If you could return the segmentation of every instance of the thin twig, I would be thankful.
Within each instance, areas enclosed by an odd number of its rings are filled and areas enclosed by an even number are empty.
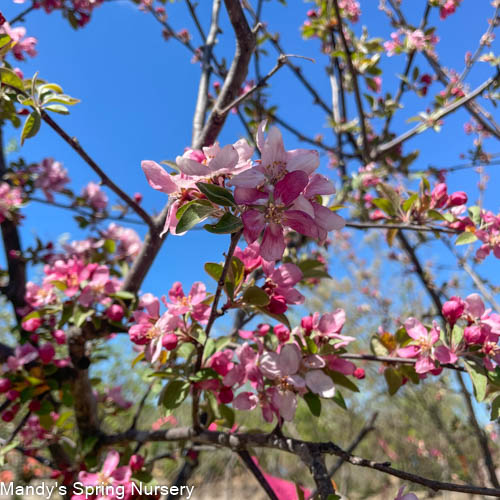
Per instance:
[[[279,500],[276,494],[264,476],[260,469],[252,459],[250,455],[247,450],[240,450],[236,452],[243,462],[247,467],[258,482],[271,500]]]

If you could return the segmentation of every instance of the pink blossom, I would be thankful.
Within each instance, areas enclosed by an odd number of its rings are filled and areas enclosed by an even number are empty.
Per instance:
[[[103,211],[106,209],[108,202],[108,198],[106,194],[102,191],[100,185],[93,182],[89,182],[82,192],[82,196],[93,209],[97,211]]]
[[[52,158],[46,158],[36,167],[35,171],[37,175],[35,182],[35,187],[42,189],[48,201],[53,201],[54,199],[53,193],[62,191],[66,184],[70,182],[70,180],[67,174],[67,170],[63,167],[61,163],[56,161]]]
[[[119,453],[113,450],[108,453],[100,473],[91,473],[84,471],[80,471],[78,477],[79,481],[85,486],[96,486],[105,484],[115,487],[119,485],[127,485],[130,483],[132,472],[130,466],[126,466],[118,467],[120,458]],[[100,500],[113,500],[119,498],[114,495],[104,495],[99,497]],[[72,500],[80,499],[81,496],[73,495]]]
[[[11,28],[9,23],[5,22],[0,27],[0,34],[7,34],[15,43],[12,48],[12,52],[15,58],[21,61],[25,59],[25,54],[26,54],[34,58],[37,54],[35,47],[37,43],[37,39],[33,37],[26,37],[26,27],[19,27]]]
[[[33,361],[38,358],[39,354],[38,350],[30,343],[28,342],[24,344],[16,347],[14,351],[14,355],[8,357],[7,361],[7,365],[10,371],[16,371],[20,369],[25,365]]]
[[[136,231],[131,228],[126,228],[115,223],[110,223],[107,229],[102,234],[103,239],[109,239],[115,241],[116,245],[116,250],[115,254],[117,259],[125,259],[129,261],[133,260],[139,253],[142,247],[142,242]]]
[[[79,298],[79,302],[86,307],[90,307],[94,303],[100,302],[109,295],[118,291],[119,286],[118,282],[110,277],[109,269],[106,265],[101,265],[94,269],[87,284],[82,291]]]
[[[7,182],[0,182],[0,223],[7,219],[12,220],[15,213],[20,207],[22,203],[22,192],[20,188],[16,187],[11,187]]]
[[[186,296],[180,282],[175,282],[168,293],[169,301],[166,305],[170,313],[175,316],[180,316],[189,313],[193,319],[203,324],[207,322],[210,312],[210,305],[203,303],[207,299],[206,286],[201,282],[197,282],[193,284],[188,295]]]
[[[418,498],[414,493],[410,493],[404,494],[405,486],[402,486],[399,490],[397,495],[394,500],[418,500]]]
[[[448,322],[449,322],[452,327],[456,322],[462,315],[466,307],[466,303],[459,297],[453,296],[450,300],[445,302],[443,305],[442,312]]]

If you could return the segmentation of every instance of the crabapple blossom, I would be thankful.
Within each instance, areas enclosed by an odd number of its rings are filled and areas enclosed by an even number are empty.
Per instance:
[[[99,184],[93,182],[89,182],[82,192],[82,196],[93,209],[97,211],[104,211],[106,208],[108,203],[108,199],[107,195],[103,192]]]
[[[45,158],[35,169],[37,176],[34,184],[36,188],[42,189],[48,201],[52,202],[54,199],[53,193],[62,191],[64,188],[70,181],[67,170],[63,167],[61,163],[56,161],[52,158]]]

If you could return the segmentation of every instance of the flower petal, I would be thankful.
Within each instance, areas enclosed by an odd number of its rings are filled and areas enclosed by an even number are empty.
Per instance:
[[[296,344],[285,344],[282,348],[279,354],[278,361],[278,367],[280,371],[282,376],[286,376],[296,374],[299,370],[301,359],[301,355],[300,350]]]
[[[310,390],[314,393],[324,398],[332,398],[335,394],[335,387],[332,379],[328,376],[321,370],[313,370],[306,373],[305,377],[306,383]]]
[[[141,162],[141,167],[145,174],[149,184],[153,189],[161,191],[167,194],[175,193],[178,189],[177,185],[174,181],[172,176],[165,171],[160,165],[153,161],[146,160]]]
[[[308,181],[308,175],[304,172],[299,170],[297,171],[288,173],[285,177],[276,184],[274,191],[274,199],[279,204],[289,205],[297,198],[307,185]]]
[[[253,243],[260,235],[265,226],[265,219],[264,215],[260,212],[256,210],[249,210],[244,212],[242,216],[242,220],[244,225],[244,237],[248,244]]]
[[[313,173],[315,169],[319,166],[319,153],[315,150],[297,149],[286,152],[286,156],[287,166],[287,170],[291,172],[300,170],[303,171],[309,175]]]
[[[282,225],[271,223],[265,229],[260,251],[262,258],[268,261],[274,261],[282,258],[286,245],[284,238]]]

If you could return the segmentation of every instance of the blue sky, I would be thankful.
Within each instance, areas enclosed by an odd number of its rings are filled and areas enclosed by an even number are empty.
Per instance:
[[[200,68],[190,62],[191,55],[175,41],[165,42],[161,35],[161,28],[150,15],[141,12],[127,0],[119,0],[100,7],[87,27],[75,32],[58,12],[47,15],[40,10],[30,13],[26,23],[28,34],[38,38],[39,56],[19,65],[28,77],[38,70],[42,78],[59,83],[66,92],[83,101],[71,109],[71,116],[55,116],[62,127],[78,140],[103,169],[123,188],[131,193],[139,191],[144,194],[144,207],[150,211],[159,211],[167,198],[149,188],[139,166],[142,159],[172,160],[190,144],[192,120]],[[160,294],[165,293],[173,282],[179,280],[188,286],[199,279],[209,282],[203,270],[203,262],[221,260],[228,240],[198,230],[183,237],[170,237],[142,290]],[[274,0],[265,3],[264,14],[270,32],[280,31],[281,41],[287,52],[315,58],[317,63],[295,60],[315,84],[326,101],[330,100],[329,82],[324,69],[326,60],[319,51],[317,41],[302,41],[299,28],[311,3],[290,0],[287,8]],[[474,50],[493,10],[488,0],[464,0],[457,13],[444,22],[434,13],[430,20],[441,39],[438,46],[442,64],[462,70],[465,50]],[[325,128],[326,116],[313,105],[310,97],[286,67],[272,78],[271,102],[280,106],[280,114],[310,136],[323,131],[326,142],[333,143],[331,130]],[[464,110],[446,119],[442,133],[425,132],[408,143],[404,150],[421,149],[421,156],[412,168],[425,168],[428,164],[445,166],[461,162],[458,156],[470,147],[471,139],[464,136],[463,124],[469,117]],[[10,155],[9,161],[23,155],[28,161],[38,161],[49,155],[62,162],[69,171],[76,192],[89,181],[98,179],[86,164],[48,127],[44,126],[37,137],[27,141],[22,149]],[[74,223],[71,213],[34,203],[26,209],[23,238],[28,244],[34,236],[53,240],[62,233],[70,233],[75,239],[83,236]],[[388,39],[392,29],[378,9],[378,0],[362,0],[363,15],[356,28],[369,25],[370,35]],[[166,4],[169,21],[176,29],[186,28],[195,36],[194,44],[199,46],[195,28],[182,1]],[[394,122],[399,133],[410,127],[404,120],[422,110],[431,102],[431,95],[442,89],[435,83],[428,99],[407,98],[408,106]],[[403,71],[404,57],[383,57],[384,78],[383,91],[395,92],[399,82],[393,76]],[[233,33],[223,11],[217,54],[230,62],[234,48]],[[475,199],[477,178],[469,170],[449,176],[452,189],[465,189],[471,199]],[[220,138],[222,144],[235,142],[244,133],[236,117],[231,116]],[[496,212],[499,207],[496,187],[500,179],[494,167],[490,167],[490,191],[485,204]],[[418,25],[425,1],[407,0],[403,4],[407,17]],[[467,80],[473,88],[493,72],[491,68],[482,62]],[[200,16],[206,31],[209,23],[211,1],[201,0]],[[9,20],[24,7],[3,1],[2,11]],[[275,64],[276,55],[269,46],[269,55],[262,63],[264,73]],[[284,132],[286,148],[306,147]],[[499,271],[491,256],[485,269]],[[8,130],[6,140],[19,136],[19,131]],[[420,56],[421,74],[427,66]],[[327,164],[323,157],[322,168]]]

